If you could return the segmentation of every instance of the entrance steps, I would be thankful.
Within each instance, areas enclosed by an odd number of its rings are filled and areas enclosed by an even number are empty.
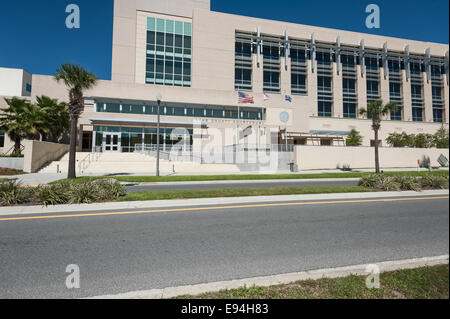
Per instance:
[[[140,173],[145,174],[152,174],[156,172],[156,158],[152,156],[148,156],[144,154],[136,153],[77,153],[76,156],[77,161],[76,168],[77,173],[90,174],[136,174]],[[173,162],[160,158],[160,171],[161,175],[165,175],[175,173],[179,174],[212,173],[227,174],[241,172],[237,165],[231,164],[202,164],[194,162]],[[55,161],[43,168],[40,172],[47,173],[56,173],[59,167],[59,172],[65,173],[68,169],[69,154],[65,154],[59,161]]]

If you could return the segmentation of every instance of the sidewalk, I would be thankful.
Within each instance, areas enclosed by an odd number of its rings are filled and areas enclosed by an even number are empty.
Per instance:
[[[22,185],[29,186],[33,186],[47,184],[67,177],[67,173],[31,173],[33,174],[28,174],[9,176],[0,176],[0,178],[11,179],[13,178],[18,180]],[[343,171],[334,169],[335,170],[307,170],[294,173],[284,171],[280,172],[244,172],[234,173],[231,175],[249,175],[272,174],[279,174],[302,175],[310,174],[331,173],[339,173],[346,174]],[[87,176],[154,176],[154,173],[134,173],[112,174],[106,172],[102,174],[77,174],[78,177]],[[229,175],[223,172],[219,172],[215,173],[176,173],[169,176],[187,176],[210,175]],[[386,168],[382,171],[417,171],[417,168]],[[374,169],[355,169],[351,172],[374,172]],[[448,171],[448,168],[440,168],[436,170],[444,170]],[[422,169],[421,167],[420,171],[429,171],[426,169]],[[227,181],[230,182],[238,182],[236,181]],[[266,183],[269,180],[265,180]]]
[[[0,207],[0,217],[4,216],[19,215],[28,215],[52,213],[83,212],[144,209],[147,210],[157,208],[169,208],[212,205],[217,206],[233,204],[260,203],[289,202],[287,201],[311,201],[365,199],[387,198],[408,197],[439,196],[449,196],[449,190],[426,190],[428,191],[416,192],[412,191],[396,192],[353,193],[325,194],[291,195],[269,196],[239,197],[213,198],[192,199],[170,200],[140,201],[132,202],[118,202],[68,205],[58,205],[45,207],[39,206],[22,206]]]

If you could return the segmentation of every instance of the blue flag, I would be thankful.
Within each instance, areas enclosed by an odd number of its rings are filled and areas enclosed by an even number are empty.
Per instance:
[[[291,102],[292,102],[292,97],[288,95],[285,95],[285,100]]]

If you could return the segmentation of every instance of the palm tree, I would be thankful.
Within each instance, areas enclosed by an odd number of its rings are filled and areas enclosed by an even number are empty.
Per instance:
[[[63,81],[65,85],[69,88],[69,102],[67,106],[70,117],[70,142],[69,157],[68,178],[71,179],[76,177],[75,169],[76,155],[76,148],[78,132],[78,120],[80,115],[84,109],[84,104],[83,91],[92,88],[97,83],[97,79],[96,75],[87,71],[80,66],[71,64],[64,64],[56,70],[55,80],[58,82]]]
[[[360,109],[360,115],[367,115],[367,117],[372,119],[372,128],[375,134],[375,165],[376,173],[380,173],[379,154],[379,130],[381,126],[382,117],[386,116],[390,112],[394,112],[398,110],[398,106],[394,103],[389,103],[384,105],[382,100],[377,100],[375,101],[371,101],[368,105],[367,109]]]
[[[39,109],[26,100],[14,97],[11,99],[4,98],[9,107],[5,109],[0,117],[0,126],[14,142],[14,153],[19,154],[21,153],[21,141],[26,138],[31,139],[40,139],[40,136],[47,130],[44,118],[43,117],[43,111]]]
[[[59,103],[57,99],[53,99],[47,96],[43,95],[40,97],[36,97],[36,106],[43,111],[44,118],[46,127],[46,132],[43,132],[43,140],[52,142],[57,143],[64,134],[68,132],[69,124],[69,114],[66,108],[66,102],[60,102]]]

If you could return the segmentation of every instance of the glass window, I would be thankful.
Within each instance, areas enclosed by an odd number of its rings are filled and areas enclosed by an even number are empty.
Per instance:
[[[442,123],[443,121],[443,110],[438,108],[433,108],[433,121],[436,123]]]
[[[192,24],[170,20],[158,19],[148,20],[147,44],[146,83],[150,84],[184,86],[191,86],[191,69],[192,29]],[[154,24],[154,28],[149,27]]]
[[[403,110],[399,109],[398,110],[394,112],[390,112],[390,116],[391,120],[400,121],[402,120],[402,111]]]
[[[319,101],[318,104],[318,116],[321,117],[331,117],[331,102]]]
[[[378,81],[367,80],[367,95],[370,96],[378,96],[378,92],[379,92],[378,88],[379,84]]]
[[[331,92],[331,77],[325,76],[318,76],[318,91],[321,92]]]
[[[354,93],[356,92],[355,85],[355,79],[343,78],[343,91],[346,93]]]
[[[174,31],[174,21],[170,20],[166,20],[166,32],[169,33],[173,33]]]
[[[1,131],[0,132],[0,147],[4,147],[5,137],[5,132]]]
[[[106,103],[106,107],[105,112],[116,113],[120,113],[120,104],[118,103]]]
[[[422,97],[422,89],[421,85],[413,84],[411,84],[411,94],[412,98],[417,99],[421,99]]]
[[[423,109],[420,107],[412,107],[412,117],[413,121],[417,122],[421,122],[423,119]]]
[[[192,24],[190,23],[185,22],[184,25],[184,35],[189,36],[193,35],[192,34]]]
[[[354,103],[344,103],[343,106],[344,118],[356,118],[356,104]]]
[[[153,18],[148,17],[147,20],[147,29],[151,31],[155,31],[156,29],[156,20],[157,19]]]
[[[161,32],[165,32],[165,20],[163,19],[157,19],[156,22],[156,31]]]

